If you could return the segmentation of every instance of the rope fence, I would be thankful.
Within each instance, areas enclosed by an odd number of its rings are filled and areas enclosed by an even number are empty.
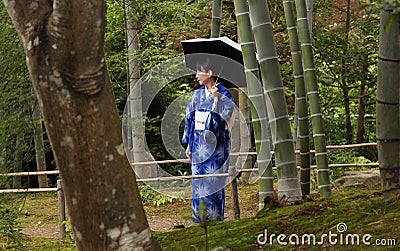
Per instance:
[[[140,182],[165,181],[171,180],[190,179],[200,178],[217,177],[226,177],[231,175],[228,173],[223,173],[219,174],[192,175],[178,176],[169,176],[153,178],[148,178],[144,179],[138,178],[137,181]],[[180,163],[190,163],[190,159],[175,159],[173,160],[168,160],[150,161],[131,163],[132,167],[139,167],[141,166],[169,164]],[[25,189],[0,189],[0,193],[14,193],[37,192],[50,192],[57,191],[57,188],[29,188]],[[59,170],[55,170],[51,171],[42,171],[28,172],[6,173],[0,174],[0,176],[29,176],[50,175],[59,174]],[[373,146],[377,146],[377,143],[360,143],[362,144],[342,145],[335,145],[327,146],[327,150],[339,150]],[[329,168],[363,167],[375,167],[379,166],[379,163],[350,163],[348,164],[329,164]],[[234,152],[229,155],[234,157],[253,156],[257,156],[256,152]],[[240,169],[236,172],[250,172],[257,171],[257,168],[252,168],[250,169]],[[318,167],[315,165],[310,165],[311,169],[315,169]],[[311,150],[309,154],[314,154],[316,150]],[[298,150],[296,150],[296,154],[300,154]],[[270,154],[275,154],[272,150]],[[273,167],[273,170],[276,170],[276,167]],[[299,170],[300,168],[298,165],[297,167]]]

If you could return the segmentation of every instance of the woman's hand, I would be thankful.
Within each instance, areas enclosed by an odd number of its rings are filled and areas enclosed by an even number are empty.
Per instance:
[[[211,87],[209,90],[208,90],[213,98],[217,98],[218,96],[218,87],[216,86]]]
[[[189,148],[189,146],[188,146],[185,152],[186,156],[186,157],[190,159],[191,158],[191,154]]]

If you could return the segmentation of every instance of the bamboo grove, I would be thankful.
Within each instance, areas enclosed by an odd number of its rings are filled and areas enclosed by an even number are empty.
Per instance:
[[[248,96],[254,107],[260,107],[264,101],[267,110],[257,108],[258,114],[253,109],[252,114],[256,147],[258,155],[257,163],[260,175],[260,206],[262,206],[263,199],[272,193],[272,176],[267,163],[270,157],[262,152],[266,149],[261,143],[267,141],[268,129],[271,129],[275,153],[275,162],[278,172],[278,197],[286,197],[293,201],[300,200],[300,194],[307,195],[310,191],[310,152],[308,126],[308,108],[309,106],[317,169],[318,186],[321,197],[331,197],[331,188],[329,175],[328,154],[326,147],[326,138],[312,46],[311,32],[310,1],[300,0],[293,1],[287,0],[282,1],[284,9],[291,50],[296,91],[295,94],[296,110],[298,117],[298,133],[294,135],[300,152],[300,188],[297,176],[296,162],[287,111],[272,30],[272,23],[269,14],[268,1],[248,1],[248,7],[246,1],[234,0],[238,29],[239,39],[242,46],[246,76],[248,83]],[[399,98],[399,23],[398,14],[395,10],[399,8],[399,3],[395,1],[384,1],[382,7],[379,52],[379,62],[377,108],[377,135],[379,158],[383,189],[386,200],[398,196],[399,184],[400,139]],[[255,88],[254,79],[262,80],[263,91]],[[270,128],[262,124],[267,122],[264,118],[268,118]],[[294,3],[296,7],[297,23],[294,11]],[[350,1],[346,12],[349,12]],[[255,54],[256,50],[258,55],[256,60]]]
[[[260,176],[260,207],[262,207],[264,198],[273,192],[272,171],[270,165],[270,157],[264,153],[267,148],[259,143],[267,142],[268,129],[271,130],[275,154],[275,162],[278,172],[278,197],[285,197],[290,201],[300,201],[303,195],[309,194],[310,176],[310,167],[307,102],[303,73],[303,64],[307,66],[307,61],[302,62],[299,39],[297,33],[297,26],[294,20],[293,1],[283,1],[284,6],[293,58],[296,86],[296,102],[299,115],[300,148],[301,164],[301,186],[298,178],[296,157],[294,153],[294,142],[289,124],[289,120],[284,91],[281,79],[277,53],[275,47],[273,30],[267,2],[261,1],[248,1],[248,7],[246,1],[234,1],[238,22],[238,31],[243,52],[244,62],[247,75],[249,97],[254,106],[259,107],[265,105],[266,109],[256,109],[262,114],[262,118],[252,110],[255,139],[258,156],[257,160]],[[313,105],[315,121],[313,125],[318,128],[314,131],[318,147],[317,160],[319,174],[318,179],[322,197],[330,197],[330,192],[329,169],[328,169],[322,121],[322,115],[318,99],[319,95],[315,79],[313,85],[308,87],[314,89],[310,97]],[[304,20],[303,31],[303,48],[311,47],[308,36],[308,18],[299,18],[300,22]],[[263,89],[258,91],[253,84],[252,78],[259,78],[259,72],[255,55],[257,49]],[[312,59],[312,53],[308,50],[303,50],[306,54],[308,59]],[[311,78],[316,75],[312,73],[313,67],[312,65],[306,70],[311,71]],[[305,8],[298,11],[300,15],[305,13]],[[269,123],[270,127],[263,125]]]

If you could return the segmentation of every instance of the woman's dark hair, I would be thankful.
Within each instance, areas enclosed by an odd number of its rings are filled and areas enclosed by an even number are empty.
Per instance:
[[[213,72],[213,76],[212,76],[216,82],[221,83],[225,86],[231,86],[230,82],[220,76],[219,75],[219,74],[221,70],[221,62],[218,61],[218,58],[214,59],[216,60],[212,60],[209,58],[205,58],[204,60],[200,61],[196,64],[196,70],[201,72],[208,73],[209,69],[210,70]]]
[[[196,70],[201,72],[208,73],[209,69],[210,70],[214,73],[212,77],[217,81],[218,80],[218,76],[214,74],[218,73],[217,72],[214,68],[216,68],[211,66],[210,60],[211,59],[207,58],[205,60],[196,64]]]

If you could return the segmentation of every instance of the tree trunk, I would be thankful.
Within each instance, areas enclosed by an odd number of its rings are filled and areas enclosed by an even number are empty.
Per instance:
[[[49,138],[61,176],[76,243],[79,250],[132,250],[137,249],[158,250],[159,246],[152,236],[141,202],[134,174],[125,156],[121,136],[121,126],[105,62],[104,47],[105,11],[105,1],[72,1],[60,0],[48,1],[44,0],[34,1],[12,1],[4,0],[5,5],[22,40],[27,56],[27,64],[38,99]]]
[[[248,90],[248,94],[251,104],[250,109],[252,120],[254,136],[257,154],[257,159],[258,173],[260,177],[259,184],[259,209],[264,208],[264,198],[274,195],[273,182],[273,175],[271,161],[271,148],[270,131],[268,121],[268,116],[265,105],[265,99],[263,89],[260,80],[259,70],[255,50],[255,44],[251,28],[248,5],[245,0],[234,0],[235,12],[238,24],[238,32],[243,55],[246,78]]]
[[[378,146],[379,167],[380,169],[382,189],[384,199],[388,201],[400,199],[400,179],[399,175],[400,171],[400,22],[399,13],[394,10],[400,6],[395,2],[391,4],[383,1],[381,13],[379,45],[377,104],[376,119],[376,134]]]
[[[365,88],[366,86],[366,82],[364,78],[361,82],[359,94],[358,108],[357,125],[357,129],[356,142],[359,143],[364,143],[365,141],[365,136],[364,138],[365,130],[365,122],[364,124],[365,118],[366,96],[365,98],[366,92]],[[365,66],[364,68],[363,66],[364,70],[366,70]]]
[[[220,37],[220,30],[222,15],[222,0],[213,0],[212,12],[211,31],[211,38],[216,38]]]
[[[351,120],[350,102],[349,91],[349,87],[347,81],[348,70],[347,65],[349,37],[351,20],[351,15],[350,11],[351,5],[350,0],[347,0],[346,10],[346,14],[345,37],[345,42],[342,55],[341,76],[341,83],[340,85],[343,92],[345,115],[346,139],[347,144],[353,144],[353,130]]]
[[[315,67],[312,49],[311,37],[308,28],[306,5],[305,0],[296,0],[297,21],[299,29],[299,35],[303,59],[303,69],[305,77],[305,81],[307,86],[307,93],[310,104],[311,121],[313,130],[313,135],[316,154],[316,162],[318,170],[318,183],[321,197],[331,197],[331,189],[329,177],[328,155],[327,154],[325,136],[326,138],[323,122],[323,115],[321,109],[318,85],[315,72]]]
[[[249,0],[249,5],[250,15],[255,41],[264,89],[267,111],[269,118],[275,151],[275,160],[278,173],[278,197],[290,201],[300,201],[302,198],[295,157],[294,143],[290,126],[285,96],[280,72],[280,68],[273,35],[271,19],[267,2],[263,1]]]
[[[344,102],[345,114],[345,118],[346,136],[346,140],[347,144],[352,144],[353,142],[353,132],[351,119],[350,102],[349,91],[349,87],[346,81],[346,80],[343,79],[341,86],[343,93]],[[347,74],[343,72],[342,72],[342,74]]]

